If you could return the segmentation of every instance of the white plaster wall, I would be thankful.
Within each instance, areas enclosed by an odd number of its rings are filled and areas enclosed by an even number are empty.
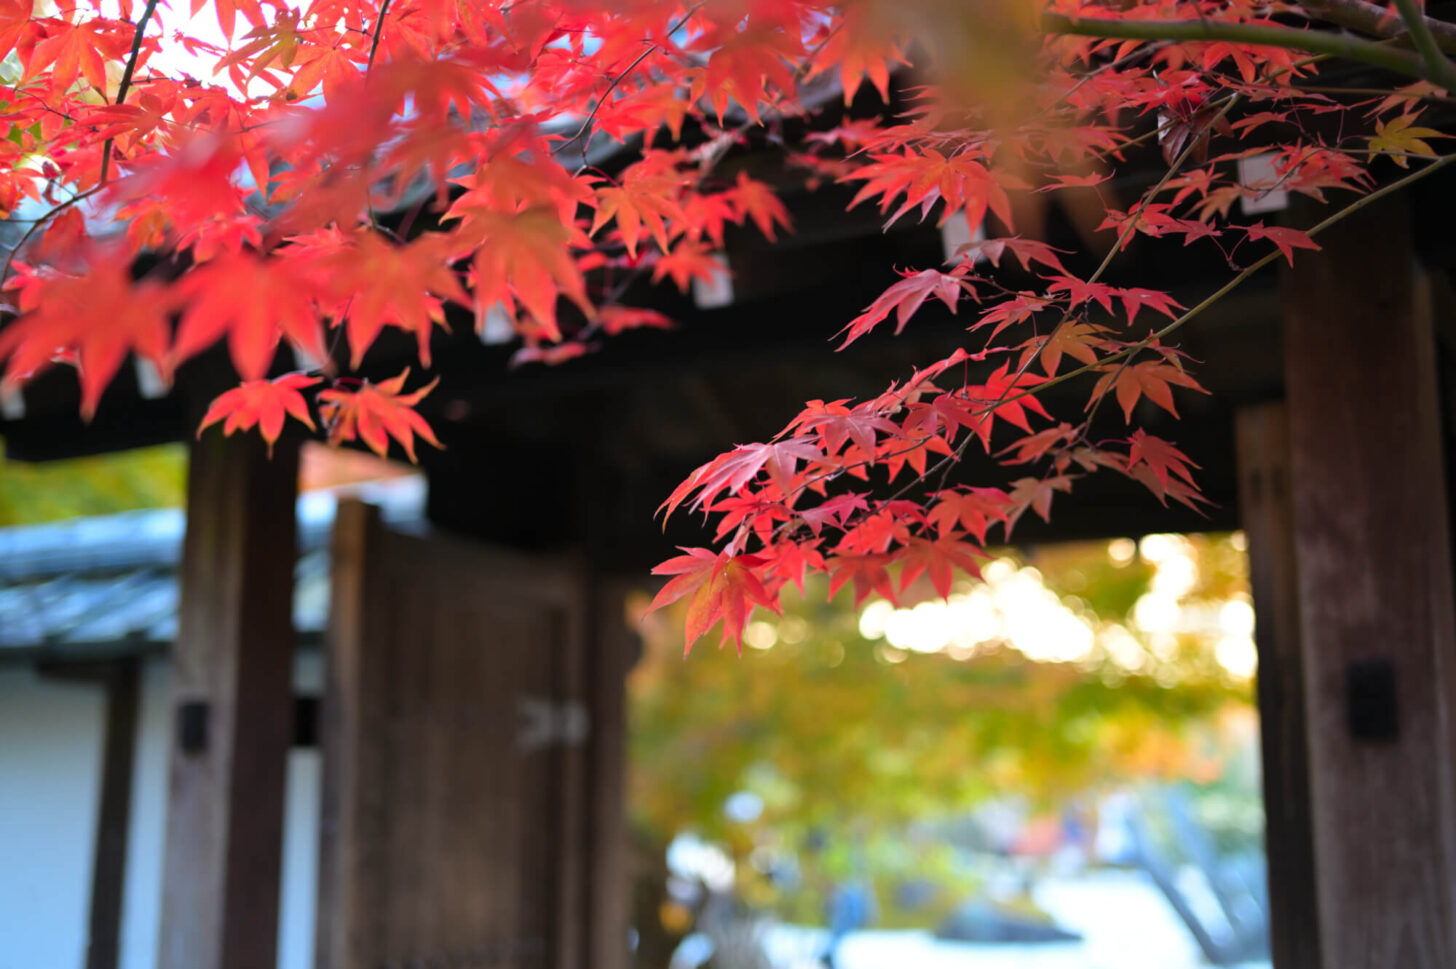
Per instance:
[[[0,668],[0,969],[78,969],[84,962],[99,786],[104,694],[101,686],[42,678],[30,668]]]
[[[0,969],[79,969],[83,966],[99,787],[104,695],[99,686],[69,684],[40,678],[29,668],[0,668]],[[171,708],[167,662],[160,658],[147,661],[142,672],[120,944],[120,969],[155,969],[159,929]],[[317,864],[321,759],[317,749],[293,749],[288,761],[278,969],[309,969],[312,965]],[[316,654],[301,656],[294,675],[297,688],[316,694],[321,686],[321,664]]]

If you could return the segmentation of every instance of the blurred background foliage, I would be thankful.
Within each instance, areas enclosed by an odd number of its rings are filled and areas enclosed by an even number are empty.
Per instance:
[[[177,507],[184,503],[187,454],[185,444],[168,445],[35,465],[6,459],[0,442],[0,527],[35,523],[139,509]]]
[[[965,859],[1015,850],[1035,854],[1038,832],[1054,839],[1076,816],[1094,827],[1098,800],[1121,789],[1173,784],[1189,787],[1200,820],[1227,851],[1259,850],[1263,820],[1259,793],[1252,630],[1243,535],[1164,536],[997,551],[980,580],[957,583],[949,603],[914,585],[896,606],[875,600],[855,609],[847,591],[828,603],[820,586],[786,598],[783,617],[758,613],[741,658],[703,646],[683,657],[682,617],[669,611],[641,619],[645,653],[630,679],[629,809],[646,882],[662,878],[666,847],[684,833],[720,848],[733,863],[733,894],[747,906],[799,922],[822,922],[824,901],[833,886],[853,877],[873,882],[883,926],[932,920],[981,886],[986,874]],[[993,808],[1014,812],[1019,845],[986,843],[986,825],[966,821]],[[639,910],[663,905],[672,924],[670,901],[639,885]]]

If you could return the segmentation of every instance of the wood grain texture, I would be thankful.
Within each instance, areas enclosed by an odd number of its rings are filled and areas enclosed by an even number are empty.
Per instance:
[[[552,969],[592,965],[587,948],[588,908],[589,746],[554,736],[527,743],[531,703],[561,710],[573,702],[587,709],[586,586],[582,572],[571,562],[509,555],[442,538],[392,534],[366,506],[346,501],[335,523],[333,611],[327,640],[328,674],[323,710],[324,795],[317,965],[322,969],[389,969],[433,965]]]
[[[286,760],[292,725],[291,669],[294,640],[291,615],[296,525],[297,448],[281,442],[270,461],[258,439],[211,434],[193,444],[188,483],[188,520],[183,552],[178,638],[172,653],[172,702],[174,713],[184,702],[207,705],[207,749],[182,751],[174,735],[170,765],[159,961],[160,969],[271,969],[275,968]]]
[[[1294,513],[1323,966],[1333,969],[1444,969],[1456,965],[1456,842],[1451,723],[1456,652],[1445,482],[1428,286],[1413,264],[1409,227],[1399,208],[1373,206],[1321,238],[1322,253],[1298,260],[1285,279],[1286,355]],[[1387,661],[1394,670],[1400,732],[1396,741],[1356,740],[1350,735],[1345,698],[1350,664]]]
[[[1274,969],[1317,969],[1321,966],[1304,692],[1304,661],[1301,650],[1298,573],[1295,553],[1287,408],[1280,402],[1243,408],[1236,416],[1240,517],[1249,545],[1250,582],[1257,619],[1256,638],[1259,659],[1257,693],[1261,725],[1271,956]]]

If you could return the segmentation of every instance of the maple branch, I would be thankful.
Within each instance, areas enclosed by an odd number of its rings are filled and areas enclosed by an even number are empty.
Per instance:
[[[1308,85],[1300,84],[1297,90],[1304,92],[1372,98],[1389,98],[1400,101],[1456,105],[1456,98],[1434,94],[1426,94],[1404,93],[1387,89],[1367,87],[1349,87],[1334,85]],[[1353,149],[1341,149],[1349,152]]]
[[[0,271],[0,284],[8,279],[15,258],[40,228],[49,223],[52,218],[69,208],[100,192],[104,186],[100,184],[86,191],[75,194],[69,199],[56,205],[38,218],[34,219],[29,227],[7,254],[3,267]]]
[[[1000,402],[996,406],[1039,394],[1043,390],[1118,362],[1151,346],[1184,326],[1241,285],[1260,270],[1281,258],[1282,253],[1277,249],[1255,261],[1214,292],[1167,325],[1134,344],[1101,358],[1095,364],[1087,364],[1041,382],[1017,395]],[[1447,166],[1456,162],[1456,154],[1444,156],[1428,165],[1353,201],[1306,231],[1306,235],[1314,237],[1378,200],[1395,193]]]
[[[366,69],[366,76],[370,73],[375,60],[382,33],[383,26],[391,0],[383,0],[373,31]]]
[[[1087,282],[1094,283],[1103,275],[1136,228],[1144,208],[1162,192],[1195,151],[1201,138],[1191,138],[1157,183],[1142,195],[1122,227],[1117,239]],[[953,450],[891,494],[888,500],[895,501],[938,472],[943,475],[938,489],[943,490],[951,468],[962,460],[971,442],[977,439],[974,434],[968,434]],[[971,412],[973,416],[985,416],[1006,404],[1036,393],[1028,390],[1015,395],[1020,380],[1029,370],[1038,355],[1039,349],[1027,353],[1001,396]],[[1219,111],[1204,126],[1208,132],[1225,117],[1239,99],[1236,93],[1225,98]],[[1070,304],[1062,317],[1048,332],[1042,343],[1042,349],[1075,314]],[[1135,353],[1151,344],[1145,341],[1142,346],[1135,345],[1124,350],[1119,355],[1104,358],[1103,363],[1121,359],[1124,365]],[[1054,378],[1036,385],[1038,389],[1059,382]],[[838,469],[821,480],[829,480],[844,469]],[[1067,376],[1088,370],[1085,366],[1081,371],[1074,371]],[[866,462],[873,463],[878,457]]]
[[[1042,28],[1045,33],[1098,38],[1185,42],[1230,42],[1331,55],[1357,61],[1440,84],[1443,72],[1432,73],[1421,59],[1406,51],[1380,43],[1344,34],[1263,24],[1201,20],[1126,20],[1107,18],[1073,18],[1053,13],[1042,15]]]
[[[1409,30],[1412,43],[1429,71],[1442,87],[1449,88],[1456,87],[1456,69],[1444,55],[1426,19],[1415,0],[1393,0],[1401,20]]]
[[[970,416],[985,416],[1000,407],[1030,397],[1036,397],[1047,389],[1099,370],[1115,363],[1122,369],[1129,359],[1177,331],[1241,285],[1262,269],[1281,258],[1282,253],[1276,249],[1252,263],[1217,290],[1165,326],[1139,341],[1101,358],[1095,363],[1084,365],[1021,389],[1019,393],[1009,393],[970,412]],[[1309,229],[1306,234],[1313,237],[1380,199],[1399,191],[1456,161],[1456,153],[1438,160],[1356,200]],[[890,500],[901,497],[917,484],[959,461],[974,435],[968,435],[955,449],[894,493]],[[1026,372],[1025,363],[1017,374]],[[867,465],[874,463],[873,459],[861,463]],[[1028,354],[1028,361],[1036,355]]]
[[[1388,39],[1404,39],[1409,32],[1393,25],[1385,6],[1361,0],[1301,0],[1300,5],[1315,18],[1327,21],[1367,35]],[[1456,54],[1456,24],[1421,15],[1420,20],[1426,32],[1432,36],[1441,50],[1449,54]],[[1409,29],[1414,21],[1403,19]]]
[[[135,26],[132,43],[127,62],[119,82],[117,95],[113,104],[118,106],[123,104],[131,86],[136,66],[138,61],[146,27],[158,4],[158,0],[149,0]],[[107,184],[109,165],[114,139],[108,138],[103,147],[98,183],[98,187]]]

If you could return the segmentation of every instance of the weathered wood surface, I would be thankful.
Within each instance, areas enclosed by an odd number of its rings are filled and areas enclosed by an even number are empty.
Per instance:
[[[1321,964],[1316,897],[1316,878],[1309,785],[1304,673],[1299,616],[1299,587],[1295,553],[1287,409],[1281,402],[1247,407],[1238,413],[1236,423],[1240,522],[1248,539],[1251,588],[1257,619],[1256,637],[1259,659],[1257,694],[1261,722],[1271,954],[1274,969],[1319,969]]]
[[[1364,211],[1319,239],[1324,252],[1299,258],[1285,280],[1287,390],[1293,482],[1294,542],[1297,556],[1322,957],[1326,969],[1446,969],[1456,965],[1456,802],[1453,798],[1453,687],[1456,661],[1447,504],[1428,285],[1415,268],[1408,225],[1400,210],[1385,206]],[[1392,672],[1396,737],[1354,737],[1355,722],[1381,727],[1380,669]],[[1350,696],[1364,696],[1363,710],[1349,710]]]
[[[296,449],[281,441],[270,461],[260,441],[249,436],[225,438],[213,431],[193,444],[188,485],[188,520],[182,560],[178,639],[172,653],[173,740],[170,766],[159,961],[160,969],[275,969],[285,773],[292,718],[291,663],[295,643],[291,615],[295,543]],[[184,707],[195,712],[194,725],[205,725],[205,744],[185,750],[177,733]]]
[[[329,670],[323,709],[324,792],[317,965],[322,969],[360,969],[436,965],[559,969],[588,965],[590,798],[613,783],[589,768],[586,624],[588,602],[582,572],[570,564],[494,553],[461,543],[391,534],[367,506],[344,502],[335,525],[333,614],[327,642]]]

